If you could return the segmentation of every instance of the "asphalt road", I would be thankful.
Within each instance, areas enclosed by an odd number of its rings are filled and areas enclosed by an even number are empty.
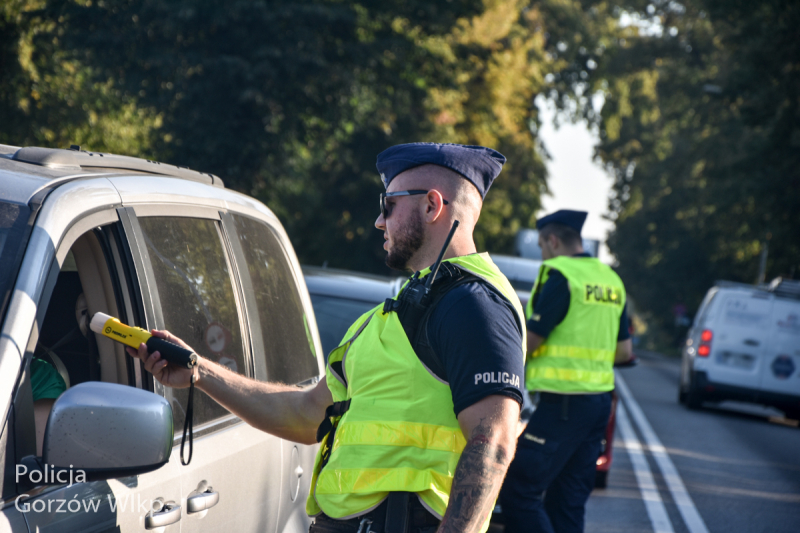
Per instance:
[[[613,461],[606,489],[594,490],[587,506],[586,533],[620,533],[639,532],[678,533],[731,532],[800,533],[800,431],[797,421],[784,419],[779,411],[746,404],[727,402],[717,405],[707,404],[701,411],[690,411],[676,402],[680,361],[657,354],[637,351],[640,361],[638,366],[617,371],[620,400]]]

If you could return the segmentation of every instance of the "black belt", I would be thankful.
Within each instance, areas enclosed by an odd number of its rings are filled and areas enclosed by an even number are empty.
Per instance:
[[[392,492],[383,502],[374,509],[364,514],[354,518],[344,520],[331,518],[323,514],[319,515],[310,529],[310,533],[434,533],[439,526],[440,520],[425,508],[420,502],[415,493],[401,492]]]
[[[566,422],[569,418],[569,408],[570,398],[574,396],[589,396],[583,394],[579,395],[563,394],[541,391],[537,393],[539,397],[538,401],[548,403],[561,403],[561,419]],[[610,390],[609,392],[595,393],[591,393],[597,395],[610,394]]]
[[[569,419],[569,401],[570,395],[547,392],[542,391],[538,393],[539,397],[537,401],[547,403],[561,403],[561,420],[566,421]]]

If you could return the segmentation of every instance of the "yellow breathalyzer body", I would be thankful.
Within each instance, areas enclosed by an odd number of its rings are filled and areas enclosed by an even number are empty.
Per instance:
[[[143,329],[126,325],[114,317],[98,312],[93,315],[90,324],[91,330],[98,334],[101,334],[111,339],[136,349],[143,343],[147,346],[149,353],[158,351],[164,359],[172,363],[189,368],[195,366],[198,356],[193,352],[168,341],[155,337],[150,333]]]
[[[153,336],[144,329],[129,326],[120,322],[117,318],[101,313],[96,313],[93,317],[90,324],[91,329],[96,333],[102,334],[116,341],[137,349],[141,343],[146,343]]]

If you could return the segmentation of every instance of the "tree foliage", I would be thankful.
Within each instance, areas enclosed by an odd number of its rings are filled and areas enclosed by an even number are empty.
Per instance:
[[[43,0],[10,0],[0,5],[0,142],[8,144],[67,147],[72,143],[91,146],[94,150],[131,154],[144,154],[149,152],[151,131],[160,126],[161,114],[150,109],[140,107],[134,97],[120,93],[112,79],[100,76],[92,66],[77,60],[63,45],[63,37],[66,31],[62,19],[49,17],[41,10],[46,6]]]
[[[609,243],[619,262],[619,270],[640,305],[662,326],[667,326],[674,304],[683,303],[694,309],[716,278],[755,283],[762,249],[769,242],[768,276],[793,275],[800,260],[800,244],[796,239],[800,216],[800,5],[779,0],[759,2],[708,0],[689,0],[682,2],[659,2],[616,6],[633,23],[622,25],[596,59],[598,67],[587,82],[587,92],[601,91],[605,98],[599,118],[584,104],[584,116],[597,119],[602,137],[596,153],[616,178],[610,208],[616,224]],[[572,97],[568,83],[560,92],[567,100]]]
[[[160,0],[20,0],[7,26],[17,33],[6,40],[3,56],[20,74],[3,88],[15,93],[4,98],[3,111],[15,115],[14,125],[4,129],[6,142],[63,146],[76,141],[89,147],[152,157],[219,174],[230,187],[262,199],[282,219],[303,261],[372,271],[382,269],[381,235],[373,228],[381,186],[374,166],[376,154],[393,144],[423,140],[487,145],[502,151],[510,160],[488,197],[476,236],[480,247],[509,251],[515,231],[532,223],[546,173],[533,130],[537,120],[532,96],[541,91],[546,62],[538,12],[525,0],[438,2],[384,0],[347,3],[334,0],[213,2],[206,0],[167,2]],[[21,102],[31,94],[44,95],[37,109]],[[37,90],[45,71],[53,84]],[[32,67],[25,67],[25,50],[30,50]]]
[[[94,149],[155,158],[216,173],[232,188],[260,198],[282,219],[303,262],[374,271],[383,270],[380,233],[373,229],[380,184],[374,167],[375,155],[392,144],[423,140],[487,145],[502,151],[510,161],[488,195],[476,234],[479,249],[509,252],[516,229],[531,226],[547,183],[534,98],[541,93],[553,99],[568,116],[597,125],[601,138],[595,154],[616,179],[609,208],[616,227],[609,240],[622,275],[637,303],[657,324],[666,325],[676,302],[693,308],[716,278],[754,282],[762,249],[769,242],[768,276],[793,273],[800,260],[800,244],[793,236],[800,224],[800,46],[800,5],[786,0],[548,0],[380,1],[183,0],[7,0],[0,5],[0,143],[65,146],[74,142]],[[601,109],[592,105],[595,95],[604,96]]]

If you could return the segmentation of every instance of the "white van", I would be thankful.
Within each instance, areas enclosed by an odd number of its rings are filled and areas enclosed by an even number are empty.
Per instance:
[[[683,349],[679,396],[679,401],[694,409],[699,408],[704,401],[739,400],[777,407],[790,418],[800,419],[800,282],[777,279],[770,284],[758,287],[728,282],[719,282],[709,290],[699,309]]]

